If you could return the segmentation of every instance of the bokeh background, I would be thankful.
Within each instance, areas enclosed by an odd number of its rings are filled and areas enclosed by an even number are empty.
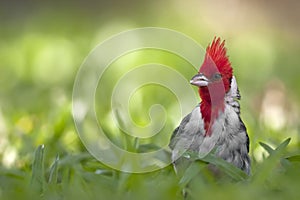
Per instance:
[[[173,29],[191,37],[205,48],[215,35],[226,40],[228,52],[242,96],[242,117],[248,129],[251,142],[251,156],[255,162],[261,162],[268,154],[259,144],[260,140],[274,147],[278,146],[284,139],[291,137],[288,152],[300,152],[299,122],[300,114],[299,110],[300,88],[299,76],[300,32],[300,2],[295,0],[283,1],[244,1],[240,0],[186,1],[175,0],[155,1],[78,1],[26,1],[0,1],[0,164],[2,172],[0,179],[0,197],[8,197],[5,192],[8,187],[13,195],[21,191],[31,173],[34,152],[38,145],[45,144],[45,166],[49,167],[57,154],[61,157],[84,155],[86,151],[76,133],[71,113],[73,85],[77,71],[87,55],[95,46],[114,34],[130,29],[150,26]],[[73,174],[87,173],[99,167],[101,164],[90,159],[87,164],[83,164],[81,159],[77,164],[81,166],[80,173],[74,169]],[[156,61],[178,66],[180,62],[166,54],[161,54]],[[135,101],[140,102],[141,112],[135,112],[134,115],[142,125],[148,122],[142,107],[143,101],[137,97]],[[147,100],[153,102],[164,99],[154,95],[156,88],[147,88]],[[128,180],[128,176],[116,180],[126,180],[129,185],[127,189],[143,180],[140,176]],[[120,147],[125,142],[133,152],[135,142],[122,138],[119,142]],[[180,122],[180,118],[173,118],[167,130],[172,130]],[[103,183],[108,191],[121,183],[115,182]],[[144,63],[148,62],[147,52],[143,52],[134,65],[144,59]],[[166,195],[176,193],[175,184],[168,188]],[[188,82],[194,71],[190,71],[184,74]],[[103,83],[109,86],[110,82],[107,78]],[[143,197],[145,188],[138,193]],[[109,120],[106,125],[109,133]],[[81,183],[76,182],[77,186],[81,188]],[[168,115],[178,116],[175,112]],[[87,193],[82,192],[83,197]],[[112,195],[107,191],[106,195]]]

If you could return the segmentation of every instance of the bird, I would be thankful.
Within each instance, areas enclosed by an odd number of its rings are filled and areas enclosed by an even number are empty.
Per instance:
[[[190,84],[198,87],[198,91],[201,101],[189,114],[185,116],[173,133],[171,137],[169,145],[171,152],[172,162],[176,173],[182,163],[191,163],[190,158],[183,153],[187,151],[203,157],[215,149],[215,155],[240,169],[249,175],[251,166],[249,155],[249,139],[246,127],[240,116],[240,106],[239,101],[241,98],[236,79],[233,74],[233,70],[225,46],[225,40],[221,41],[221,37],[214,37],[212,43],[208,45],[203,62],[197,74],[190,79]],[[182,165],[186,167],[186,164]]]

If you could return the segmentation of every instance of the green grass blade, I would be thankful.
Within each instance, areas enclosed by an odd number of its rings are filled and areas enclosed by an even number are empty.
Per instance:
[[[274,151],[274,149],[267,144],[262,142],[259,142],[260,145],[271,155]]]
[[[264,183],[268,178],[269,177],[271,177],[271,174],[273,170],[278,164],[282,155],[283,152],[289,143],[290,142],[290,138],[288,138],[279,145],[268,158],[264,160],[264,161],[258,168],[256,172],[253,176],[253,184],[257,184],[260,185]]]
[[[44,145],[40,145],[36,150],[35,153],[34,162],[33,160],[32,170],[31,185],[33,188],[35,190],[42,194],[44,191],[45,184],[44,171]]]
[[[179,182],[179,184],[183,189],[193,178],[194,177],[200,172],[201,168],[199,164],[200,163],[194,162],[192,162],[188,168],[187,168]]]
[[[287,138],[286,140],[279,145],[276,149],[276,151],[279,151],[280,152],[287,147],[291,140],[291,138]]]
[[[50,172],[48,182],[50,184],[55,184],[57,183],[58,175],[58,169],[59,159],[59,155],[57,155],[55,160],[50,169]]]
[[[218,157],[211,153],[205,156],[205,157],[200,160],[202,160],[206,162],[208,162],[216,166],[221,170],[231,177],[232,178],[237,181],[242,181],[248,178],[247,174],[243,171],[230,163],[229,163],[221,158]]]
[[[217,157],[215,154],[217,150],[215,147],[212,151],[205,156],[203,157],[199,157],[199,155],[195,153],[191,152],[187,152],[191,160],[200,161],[206,163],[210,163],[216,166],[222,171],[233,179],[237,181],[242,181],[248,178],[248,175],[243,171],[230,163],[229,163],[221,158]]]
[[[300,155],[294,155],[292,156],[291,156],[285,158],[291,162],[300,162]]]

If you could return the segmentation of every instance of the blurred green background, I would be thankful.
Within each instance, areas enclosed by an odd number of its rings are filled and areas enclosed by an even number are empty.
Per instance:
[[[73,84],[77,71],[87,55],[95,46],[114,34],[133,28],[146,27],[162,27],[176,30],[191,37],[205,48],[215,35],[226,40],[227,49],[242,96],[242,117],[248,129],[251,142],[251,156],[254,164],[253,168],[254,175],[269,154],[258,142],[262,141],[275,149],[285,139],[290,137],[291,141],[284,155],[299,154],[300,148],[299,126],[300,86],[299,78],[300,30],[300,1],[243,1],[239,0],[187,1],[174,0],[158,1],[78,1],[18,1],[0,1],[0,171],[0,199],[25,198],[37,197],[56,198],[96,198],[104,199],[113,198],[180,199],[180,187],[171,167],[158,172],[141,175],[136,175],[121,173],[108,168],[95,160],[89,155],[77,136],[71,113]],[[206,189],[195,192],[193,198],[197,199],[199,194],[209,198],[240,198],[247,197],[286,198],[295,199],[299,196],[294,189],[300,186],[299,159],[295,164],[291,164],[287,167],[278,169],[278,163],[271,166],[277,169],[275,174],[266,174],[262,186],[250,181],[250,185],[238,186],[232,183],[218,187],[214,182],[198,186]],[[45,145],[43,180],[43,191],[37,195],[31,187],[30,182],[34,173],[32,162],[38,156],[34,152],[41,143]],[[156,61],[178,68],[181,62],[163,52]],[[148,88],[148,105],[164,98],[153,95],[156,89]],[[49,177],[55,169],[50,166],[58,166],[56,183],[52,185]],[[172,117],[171,122],[165,130],[173,130],[181,119]],[[148,122],[142,113],[137,112],[133,115],[140,120],[141,125]],[[147,52],[142,52],[140,59],[145,63],[153,60],[147,60]],[[194,72],[182,72],[188,81]],[[134,146],[134,142],[122,139],[119,143],[128,143]],[[60,165],[54,163],[57,154],[61,159]],[[106,121],[106,126],[109,135],[110,122]],[[147,143],[158,142],[157,138]],[[169,112],[168,115],[180,116]],[[108,79],[104,84],[110,84]],[[158,190],[155,194],[151,190]],[[137,60],[133,64],[141,62]]]

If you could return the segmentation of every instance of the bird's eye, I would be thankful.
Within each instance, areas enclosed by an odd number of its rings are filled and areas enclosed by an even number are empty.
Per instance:
[[[215,73],[212,78],[215,80],[218,80],[223,77],[222,76],[220,73]]]

